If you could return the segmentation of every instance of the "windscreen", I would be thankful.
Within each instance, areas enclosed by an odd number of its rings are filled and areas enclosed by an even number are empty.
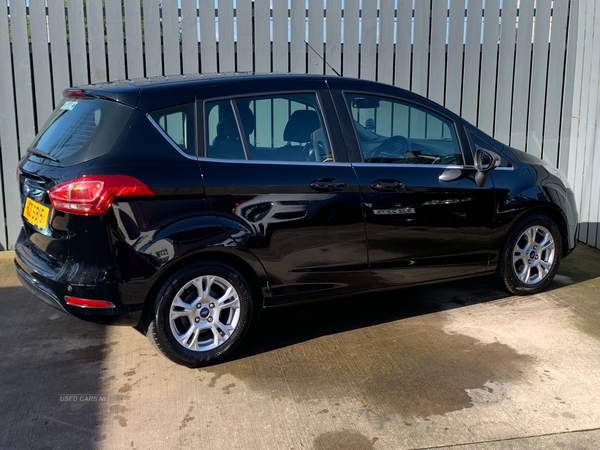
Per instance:
[[[112,147],[124,128],[131,115],[133,108],[112,101],[93,98],[74,98],[66,97],[54,111],[34,140],[31,147],[46,153],[59,162],[29,153],[29,159],[42,164],[65,166],[77,164],[106,154]]]

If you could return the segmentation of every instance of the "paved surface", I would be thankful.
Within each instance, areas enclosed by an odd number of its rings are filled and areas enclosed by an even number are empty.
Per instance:
[[[375,295],[266,312],[230,362],[197,371],[179,367],[157,355],[147,340],[132,328],[104,327],[81,322],[42,304],[21,287],[16,278],[10,252],[0,253],[0,448],[146,449],[150,448],[360,450],[450,448],[470,450],[541,449],[596,449],[600,447],[600,251],[581,246],[562,264],[559,275],[547,291],[532,297],[513,297],[497,289],[491,277],[398,291],[381,297]],[[122,395],[122,403],[82,401],[80,395]]]

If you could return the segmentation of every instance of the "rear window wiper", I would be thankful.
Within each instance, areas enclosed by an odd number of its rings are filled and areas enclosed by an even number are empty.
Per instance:
[[[59,160],[48,154],[36,148],[32,147],[28,147],[27,152],[37,156],[39,156],[43,158],[48,159],[55,162],[60,162]]]

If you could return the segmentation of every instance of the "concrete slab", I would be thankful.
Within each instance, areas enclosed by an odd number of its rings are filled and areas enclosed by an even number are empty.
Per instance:
[[[489,450],[555,448],[597,449],[600,445],[600,251],[581,245],[561,266],[559,275],[546,292],[530,297],[513,297],[498,289],[490,277],[269,311],[264,314],[230,362],[194,371],[173,364],[156,354],[145,338],[132,328],[102,327],[80,322],[44,305],[19,286],[9,252],[0,253],[0,404],[4,405],[0,430],[0,448],[95,448],[312,449],[401,449],[456,448]]]

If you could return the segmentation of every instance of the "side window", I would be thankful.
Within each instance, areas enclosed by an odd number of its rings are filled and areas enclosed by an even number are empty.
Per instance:
[[[333,161],[329,142],[317,98],[313,92],[304,94],[283,94],[210,102],[206,104],[207,157],[231,159],[245,159],[269,161],[295,161],[324,162]],[[236,118],[236,109],[239,122]]]
[[[512,167],[512,165],[502,154],[496,147],[496,146],[491,144],[478,135],[474,133],[469,131],[469,135],[473,148],[473,153],[480,149],[489,150],[495,152],[501,156],[501,162],[500,167]]]
[[[179,148],[185,153],[192,156],[196,155],[195,144],[195,103],[189,103],[172,107],[162,109],[151,112],[152,117],[160,127]]]
[[[345,94],[346,100],[351,113],[365,162],[370,163],[460,165],[463,161],[453,122],[430,111],[411,104],[383,97],[359,94]]]
[[[243,143],[238,127],[231,100],[222,100],[224,101],[211,102],[206,105],[206,133],[208,142],[206,147],[207,149],[207,157],[223,159],[246,159]],[[252,123],[245,123],[244,129],[252,127]],[[250,120],[249,115],[246,120]],[[251,121],[255,120],[252,116]]]

